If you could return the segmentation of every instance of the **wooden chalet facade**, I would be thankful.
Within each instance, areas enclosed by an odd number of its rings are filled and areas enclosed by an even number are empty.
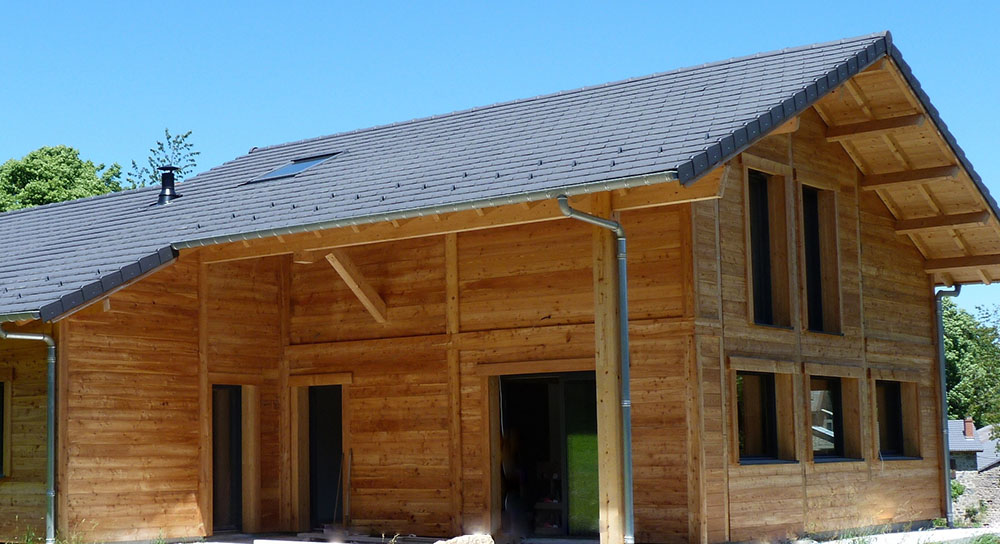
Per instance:
[[[309,467],[320,467],[309,445],[321,421],[342,434],[326,446],[340,450],[336,516],[353,531],[441,536],[511,532],[510,465],[528,456],[508,433],[517,409],[547,412],[558,464],[521,476],[536,486],[547,477],[567,485],[535,500],[563,513],[543,523],[540,505],[531,503],[527,534],[592,534],[609,543],[623,541],[623,480],[614,234],[565,216],[552,198],[178,248],[177,257],[52,319],[22,318],[4,330],[49,333],[56,338],[56,523],[59,531],[98,540],[121,541],[207,536],[219,529],[220,507],[242,532],[307,530],[314,522],[317,497]],[[878,55],[793,114],[695,175],[569,196],[573,208],[621,222],[627,235],[635,540],[644,543],[740,541],[936,519],[945,514],[934,286],[1000,279],[1000,228],[993,207],[885,36]],[[39,342],[0,339],[0,379],[5,385],[4,479],[0,480],[0,538],[12,538],[45,516],[45,345]],[[594,404],[571,401],[577,377]],[[578,488],[597,469],[599,490]],[[557,441],[581,436],[581,451]],[[586,450],[593,460],[565,460]],[[540,432],[523,427],[523,442]]]

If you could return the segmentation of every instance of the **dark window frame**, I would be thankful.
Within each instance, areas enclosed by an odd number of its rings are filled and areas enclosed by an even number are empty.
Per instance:
[[[786,175],[751,167],[745,168],[746,243],[747,248],[749,320],[755,325],[791,329],[793,322],[791,314],[789,245],[789,213],[787,208],[788,188],[786,184]]]
[[[843,413],[843,386],[841,377],[819,376],[810,376],[810,402],[814,391],[822,390],[829,391],[832,402],[833,434],[833,448],[829,450],[815,450],[812,433],[810,432],[810,443],[814,460],[846,459]],[[816,381],[826,382],[826,387],[822,389],[816,388]],[[816,428],[812,421],[812,415],[816,412],[810,411],[810,429]]]
[[[746,371],[737,371],[736,375],[737,383],[737,410],[739,459],[742,464],[748,461],[780,461],[777,414],[777,403],[775,377],[773,373]],[[760,401],[760,412],[763,416],[760,422],[760,428],[752,429],[760,432],[763,447],[761,454],[749,454],[745,453],[746,441],[745,436],[751,429],[745,428],[746,420],[743,416],[745,411],[743,408],[748,400],[744,394],[743,379],[748,376],[757,377],[760,381],[760,397],[756,400]]]
[[[841,334],[840,283],[837,205],[835,191],[801,182],[799,191],[801,216],[802,275],[805,311],[805,328],[811,332]]]

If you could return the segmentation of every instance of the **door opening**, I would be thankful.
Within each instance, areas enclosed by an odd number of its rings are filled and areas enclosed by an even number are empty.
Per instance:
[[[308,432],[309,452],[309,484],[310,524],[314,528],[343,523],[344,498],[342,490],[344,485],[344,469],[342,423],[342,387],[339,385],[309,386],[308,393],[309,428]]]
[[[214,385],[212,389],[213,483],[213,532],[232,531],[241,531],[243,523],[242,490],[242,391],[240,386],[228,385]]]
[[[516,537],[547,536],[593,537],[599,533],[599,512],[597,442],[596,384],[593,371],[544,375],[506,376],[500,378],[500,399],[502,531]]]

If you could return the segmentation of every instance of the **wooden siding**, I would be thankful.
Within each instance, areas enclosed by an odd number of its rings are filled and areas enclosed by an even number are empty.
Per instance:
[[[910,241],[895,235],[893,218],[873,193],[859,193],[857,167],[839,145],[826,143],[824,123],[810,110],[803,114],[798,132],[765,138],[729,166],[723,182],[723,199],[693,205],[697,321],[697,371],[700,375],[700,399],[695,399],[704,429],[700,451],[704,482],[692,489],[704,492],[703,523],[692,523],[692,539],[700,527],[705,541],[775,538],[877,524],[930,519],[941,516],[938,438],[934,429],[938,411],[932,379],[920,388],[920,430],[922,460],[879,462],[874,441],[868,368],[896,368],[929,376],[935,372],[934,321],[931,282],[923,270],[923,260]],[[729,356],[788,361],[794,369],[796,465],[739,465],[736,451],[733,403],[723,370]],[[750,316],[744,202],[744,165],[787,176],[788,198],[791,327],[787,329],[754,325]],[[801,239],[800,183],[836,191],[841,324],[839,335],[804,331],[806,311]],[[814,464],[807,442],[808,384],[803,368],[835,373],[844,367],[861,369],[858,435],[865,461]]]
[[[46,458],[46,347],[42,342],[4,341],[0,344],[0,376],[8,376],[8,370],[14,379],[7,385],[12,386],[10,410],[10,473],[0,481],[0,540],[7,541],[24,537],[28,530],[44,537]],[[36,326],[23,331],[51,333],[52,328],[47,326],[43,329]],[[4,327],[13,330],[9,323]]]
[[[63,439],[67,458],[62,477],[60,527],[64,534],[77,534],[89,540],[150,540],[161,536],[169,538],[204,534],[205,523],[198,508],[199,470],[199,437],[197,260],[183,260],[113,295],[108,310],[83,311],[61,323],[62,342],[66,397]]]

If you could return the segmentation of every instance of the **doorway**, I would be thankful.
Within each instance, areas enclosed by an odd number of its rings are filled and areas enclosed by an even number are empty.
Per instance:
[[[243,520],[242,465],[242,387],[237,385],[213,385],[212,390],[212,431],[213,479],[212,483],[213,499],[213,532],[236,531],[242,530]]]
[[[344,497],[343,498],[344,468],[342,414],[342,388],[339,384],[308,387],[308,399],[309,487],[310,521],[311,527],[315,528],[342,523],[343,519]]]
[[[516,537],[595,537],[599,531],[599,517],[596,383],[593,371],[556,374],[505,376],[499,379],[500,407],[501,475],[501,522],[503,532]]]

